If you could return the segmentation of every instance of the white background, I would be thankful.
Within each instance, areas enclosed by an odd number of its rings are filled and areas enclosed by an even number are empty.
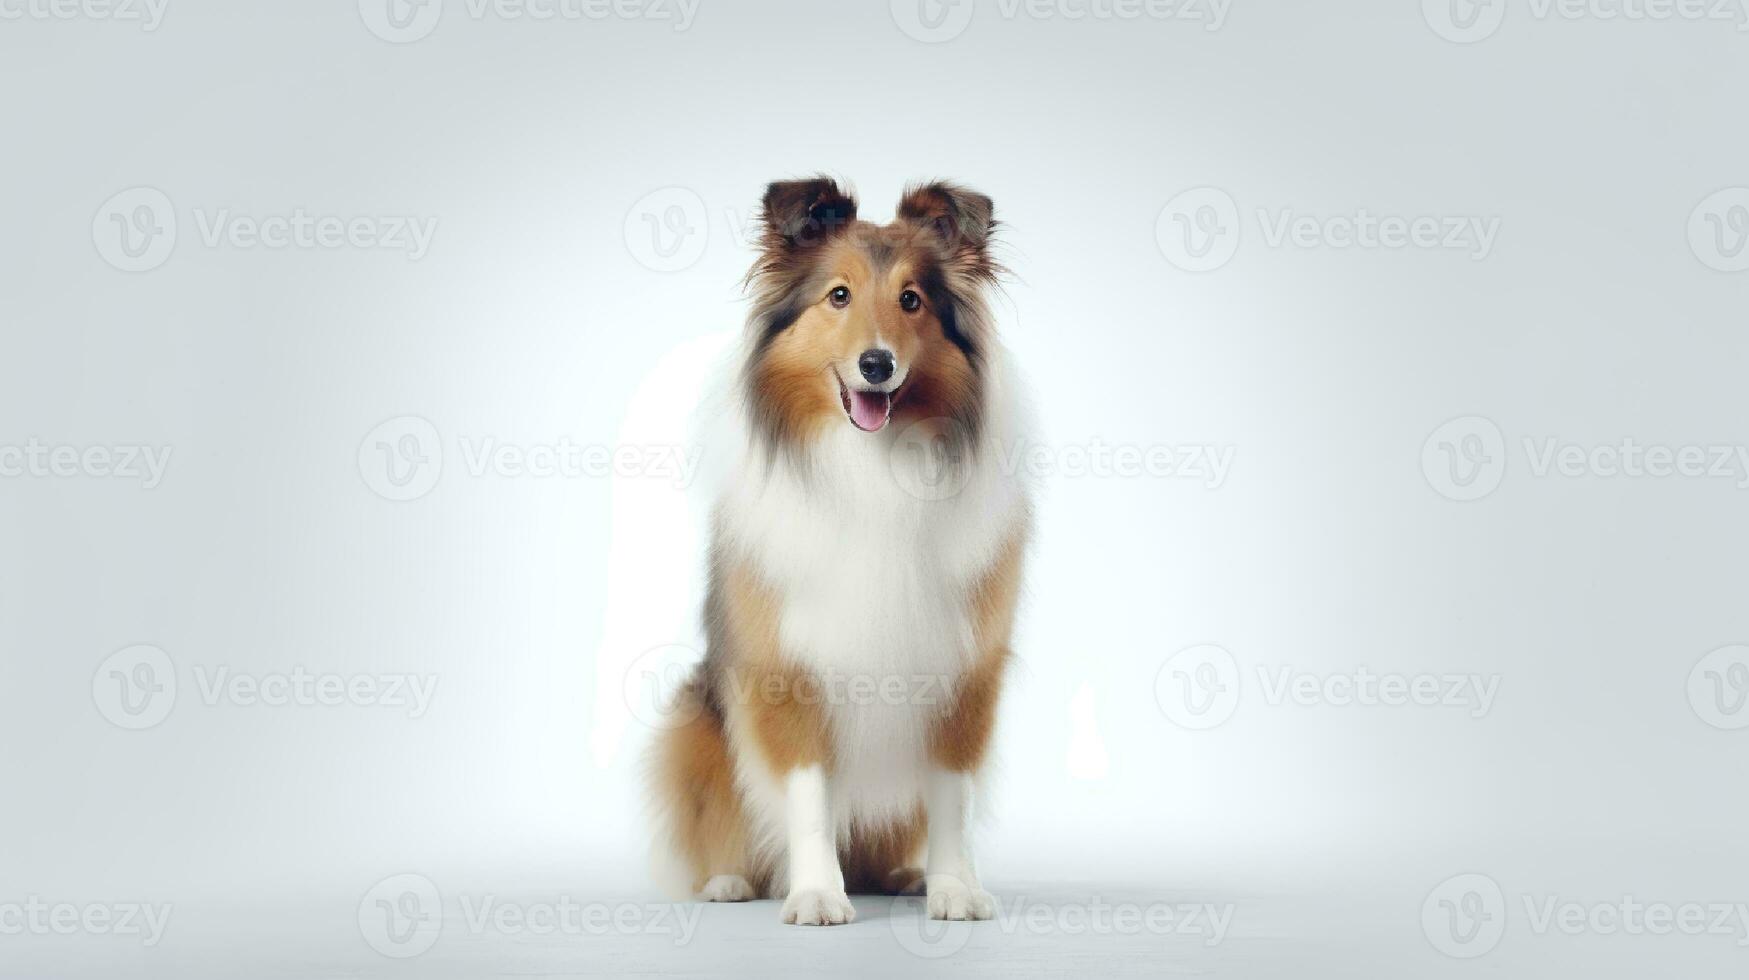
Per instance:
[[[1746,651],[1701,658],[1749,638],[1744,404],[1749,44],[1737,6],[1721,21],[1642,7],[1442,3],[1124,7],[711,2],[627,8],[640,15],[538,19],[517,7],[426,6],[399,32],[374,1],[256,5],[170,0],[156,22],[0,0],[0,132],[0,446],[148,447],[172,453],[160,481],[35,469],[0,453],[0,806],[0,930],[8,903],[173,903],[164,939],[0,932],[0,972],[437,974],[825,968],[1257,974],[1741,976],[1749,934],[1641,936],[1605,926],[1535,929],[1526,903],[1749,903],[1744,817],[1748,708],[1728,711]],[[912,960],[876,901],[856,927],[796,939],[769,905],[708,909],[697,937],[479,935],[454,920],[462,896],[650,902],[636,758],[649,737],[619,689],[642,650],[696,643],[702,501],[660,477],[470,473],[469,446],[665,446],[681,440],[722,344],[740,327],[752,216],[765,181],[819,171],[853,182],[866,217],[884,221],[907,180],[950,176],[994,197],[1013,276],[1000,303],[1002,332],[1031,383],[1049,459],[1064,467],[1089,447],[1206,447],[1232,456],[1226,477],[1047,473],[981,862],[997,897],[1075,909],[1106,901],[1230,904],[1232,934],[1214,947],[1184,936],[985,930],[953,958]],[[272,706],[204,697],[201,679],[299,670],[348,678],[412,674],[437,685],[427,712],[370,704]],[[400,872],[436,882],[447,919],[437,946],[405,961],[379,954],[360,932],[360,895]],[[1271,698],[1282,668],[1322,686],[1357,674],[1476,676],[1497,687],[1491,704],[1375,705]],[[427,249],[237,245],[228,229],[301,211],[387,230],[387,215],[434,227]],[[1504,937],[1446,956],[1422,909],[1457,874],[1484,874],[1500,888]],[[118,726],[108,657],[141,643],[163,650],[178,688],[152,728]],[[1207,644],[1230,655],[1223,723],[1203,731],[1181,725],[1171,656]],[[1487,247],[1335,247],[1361,214],[1493,227]],[[1609,449],[1625,441],[1727,454],[1726,475],[1611,475]],[[409,431],[443,457],[422,497],[396,501],[374,446]],[[163,251],[129,258],[117,230],[145,202]],[[1224,228],[1202,261],[1185,253],[1181,213],[1197,235]],[[1576,469],[1538,467],[1548,446],[1582,448]],[[1310,217],[1327,230],[1274,241],[1278,221]]]

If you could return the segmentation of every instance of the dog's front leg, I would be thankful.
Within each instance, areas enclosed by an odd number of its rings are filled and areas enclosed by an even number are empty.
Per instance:
[[[972,822],[974,775],[980,770],[993,733],[1002,680],[1011,654],[1008,647],[1018,590],[1023,537],[1018,531],[1002,558],[991,569],[974,595],[974,630],[981,652],[971,670],[957,680],[951,702],[946,705],[931,733],[929,752],[932,763],[926,786],[927,851],[924,880],[929,916],[938,919],[990,919],[996,912],[995,900],[980,886],[968,840]]]
[[[747,565],[731,564],[721,569],[720,593],[713,600],[713,623],[722,635],[718,642],[736,653],[729,655],[721,698],[734,730],[741,732],[782,794],[788,889],[781,913],[783,922],[804,925],[831,925],[852,921],[856,913],[848,898],[837,854],[836,829],[830,795],[832,736],[817,679],[778,652],[778,601]]]
[[[789,889],[782,911],[783,922],[801,925],[826,925],[847,923],[854,920],[855,911],[846,893],[837,851],[835,827],[830,809],[827,776],[822,766],[816,764],[791,769],[785,778]]]
[[[936,767],[930,774],[926,801],[928,832],[925,884],[928,912],[931,918],[956,920],[992,918],[995,910],[994,898],[981,888],[968,843],[972,812],[973,779],[969,773]]]
[[[927,850],[924,880],[929,917],[940,919],[991,919],[996,911],[995,899],[980,886],[969,841],[973,818],[975,775],[980,769],[993,733],[997,701],[1009,654],[1004,645],[991,648],[959,683],[953,700],[935,728],[930,745],[931,766],[926,785]],[[990,590],[1004,600],[990,604],[995,622],[983,624],[990,633],[1005,639],[1008,612],[1012,610],[1013,577],[997,577],[1000,588]]]

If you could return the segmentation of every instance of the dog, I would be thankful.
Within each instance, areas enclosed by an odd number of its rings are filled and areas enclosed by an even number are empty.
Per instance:
[[[914,185],[904,191],[892,223],[858,221],[856,200],[833,179],[772,182],[764,193],[735,406],[743,423],[739,459],[713,509],[705,617],[706,654],[676,697],[681,723],[660,734],[650,762],[661,849],[707,902],[783,897],[781,921],[801,925],[841,925],[856,917],[848,893],[924,894],[929,917],[986,920],[996,911],[975,870],[969,838],[1003,685],[1031,520],[1030,492],[998,450],[1022,441],[1023,403],[995,330],[989,300],[1004,271],[991,255],[996,224],[990,198],[949,182]]]

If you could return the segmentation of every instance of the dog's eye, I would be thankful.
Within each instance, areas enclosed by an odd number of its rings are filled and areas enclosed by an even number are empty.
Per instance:
[[[901,308],[907,312],[914,312],[921,308],[922,304],[922,300],[919,294],[912,290],[906,290],[901,293],[899,300]]]
[[[829,301],[833,307],[841,309],[849,305],[850,297],[850,290],[845,286],[839,285],[829,292]]]

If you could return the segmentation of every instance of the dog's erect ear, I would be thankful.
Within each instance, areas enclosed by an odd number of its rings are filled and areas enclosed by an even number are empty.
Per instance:
[[[805,180],[773,182],[768,187],[763,199],[764,246],[768,252],[780,252],[818,244],[855,221],[857,202],[831,179],[823,176]]]
[[[903,195],[898,208],[898,216],[923,228],[935,237],[949,259],[968,273],[993,277],[996,269],[989,255],[991,237],[996,225],[992,201],[987,196],[948,182],[933,182],[909,187]]]

